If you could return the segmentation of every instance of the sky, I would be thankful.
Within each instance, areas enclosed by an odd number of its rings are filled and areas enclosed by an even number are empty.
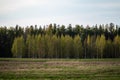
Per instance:
[[[14,26],[17,24],[21,26],[38,25],[47,25],[51,23],[54,23],[62,25],[62,24],[67,25],[71,24],[73,25],[77,24],[86,26],[87,25],[92,25],[90,26],[97,24],[108,24],[112,22],[112,23],[120,25],[120,0],[0,0],[0,26]]]

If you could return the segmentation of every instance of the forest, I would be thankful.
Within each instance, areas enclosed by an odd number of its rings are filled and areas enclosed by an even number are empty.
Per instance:
[[[14,27],[8,26],[10,27],[2,26],[0,28],[0,57],[6,58],[4,57],[15,58],[120,58],[120,26],[113,23],[109,23],[111,24],[105,24],[90,26],[89,25],[85,26],[81,25],[77,25],[73,26],[70,24],[68,26],[62,25],[52,24],[46,25],[41,27],[41,26],[34,25],[24,27],[17,25]]]

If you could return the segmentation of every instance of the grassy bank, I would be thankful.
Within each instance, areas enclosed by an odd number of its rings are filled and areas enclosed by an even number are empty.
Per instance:
[[[67,80],[65,79],[74,80],[119,80],[120,78],[120,59],[29,59],[23,58],[25,59],[11,58],[0,58],[0,80],[8,79],[17,80],[28,80],[26,79],[35,80]]]

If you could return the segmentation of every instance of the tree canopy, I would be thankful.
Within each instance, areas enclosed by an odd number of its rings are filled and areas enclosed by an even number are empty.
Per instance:
[[[102,25],[88,26],[78,25],[72,26],[70,23],[68,26],[62,25],[52,24],[42,27],[40,26],[39,28],[37,25],[33,26],[33,25],[25,27],[22,27],[18,25],[15,26],[17,27],[5,27],[1,26],[0,29],[0,57],[17,57],[36,58],[119,58],[120,56],[120,26],[113,24],[115,23],[109,23],[111,24]]]

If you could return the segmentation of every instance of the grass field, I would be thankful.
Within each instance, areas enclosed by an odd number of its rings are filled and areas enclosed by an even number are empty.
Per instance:
[[[0,80],[120,80],[120,59],[28,59],[8,58],[0,58]]]

